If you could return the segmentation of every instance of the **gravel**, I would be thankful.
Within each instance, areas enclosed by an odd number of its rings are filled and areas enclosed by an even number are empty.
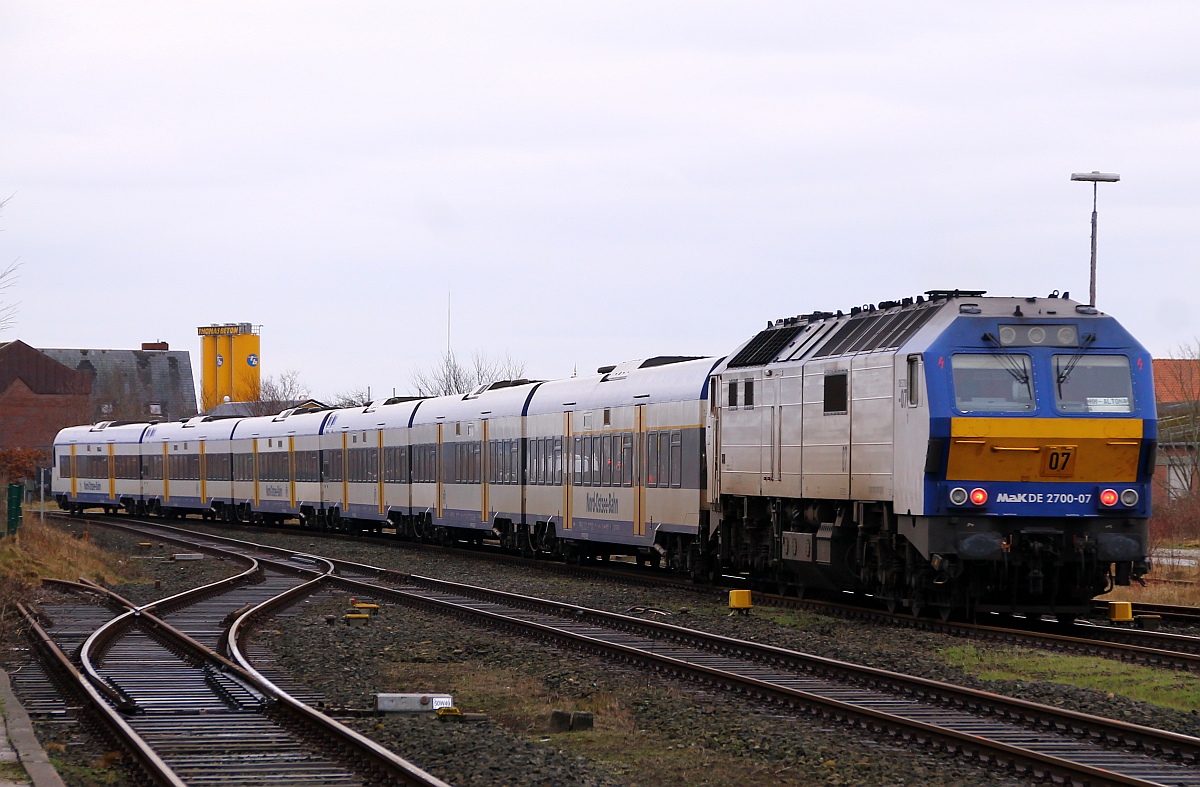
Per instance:
[[[811,717],[767,707],[747,707],[745,700],[547,645],[466,626],[453,619],[393,606],[366,627],[327,626],[325,616],[346,611],[347,597],[333,592],[295,607],[258,633],[260,641],[279,656],[278,666],[340,707],[366,709],[376,691],[453,691],[463,710],[487,712],[487,722],[449,724],[403,715],[347,717],[346,722],[451,783],[461,785],[546,784],[613,785],[710,784],[974,784],[984,780],[1018,784],[956,756],[924,751]],[[1197,717],[1103,693],[1048,682],[983,681],[933,656],[947,647],[964,644],[961,638],[803,612],[760,610],[749,616],[729,617],[719,597],[679,589],[645,588],[615,580],[583,579],[385,543],[366,543],[298,534],[211,528],[192,521],[185,526],[391,568],[619,612],[646,607],[670,614],[636,613],[682,625],[1187,733],[1200,734]],[[240,565],[207,557],[184,565],[146,559],[146,570],[162,583],[127,586],[117,590],[138,604],[236,573]],[[586,733],[548,734],[546,726],[551,709],[593,710],[597,729]],[[139,538],[94,527],[93,539],[103,530],[105,547],[137,555]]]
[[[490,716],[484,723],[444,724],[421,717],[394,714],[349,720],[359,730],[438,776],[456,785],[579,785],[744,784],[756,782],[791,785],[908,784],[1021,783],[983,771],[958,757],[923,751],[776,708],[750,705],[746,700],[604,660],[481,629],[466,627],[454,619],[387,604],[369,626],[326,625],[325,615],[339,615],[349,607],[346,594],[332,593],[300,606],[299,614],[276,619],[258,634],[259,641],[279,656],[279,666],[340,706],[368,710],[374,691],[452,692],[463,711],[484,711]],[[597,728],[593,732],[549,734],[546,730],[551,709],[592,710]]]
[[[613,580],[570,577],[545,571],[485,561],[439,551],[405,549],[402,544],[362,542],[339,539],[315,539],[310,535],[259,531],[239,531],[233,536],[453,581],[468,582],[496,589],[623,613],[639,607],[666,611],[671,615],[641,613],[647,617],[697,629],[964,686],[1194,736],[1200,736],[1200,714],[1153,705],[1110,693],[1046,681],[984,680],[936,657],[942,650],[972,641],[961,637],[805,612],[766,610],[747,616],[730,616],[718,597],[681,589],[645,587]]]

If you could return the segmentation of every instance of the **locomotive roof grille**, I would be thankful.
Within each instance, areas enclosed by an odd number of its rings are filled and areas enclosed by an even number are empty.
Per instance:
[[[745,347],[740,350],[728,364],[728,368],[736,368],[761,365],[769,362],[801,332],[803,326],[795,325],[788,325],[778,328],[773,327],[764,330],[757,334]]]
[[[848,354],[898,348],[931,318],[941,304],[933,302],[928,304],[920,304],[916,308],[905,307],[893,312],[865,312],[850,319],[829,338],[822,345],[814,354],[813,358],[823,358]]]

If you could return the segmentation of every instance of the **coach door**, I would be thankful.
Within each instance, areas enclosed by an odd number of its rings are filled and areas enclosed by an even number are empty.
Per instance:
[[[646,405],[637,405],[635,409],[635,433],[633,441],[634,450],[633,471],[635,498],[634,536],[638,537],[645,536],[647,531],[645,460],[646,412]]]

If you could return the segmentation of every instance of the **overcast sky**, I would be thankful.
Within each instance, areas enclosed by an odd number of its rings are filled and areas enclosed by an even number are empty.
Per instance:
[[[1068,181],[1073,170],[1119,171],[1123,182],[1101,186],[1099,306],[1122,320],[1158,357],[1200,334],[1200,4],[1194,2],[925,3],[867,2],[329,3],[2,2],[0,6],[0,196],[12,196],[0,219],[0,262],[21,261],[16,322],[3,337],[39,346],[127,348],[160,339],[199,355],[198,325],[231,321],[262,324],[263,374],[295,369],[318,396],[369,385],[375,394],[408,391],[413,370],[433,363],[446,344],[447,291],[453,292],[453,347],[523,359],[529,376],[551,378],[655,354],[725,354],[772,318],[959,287],[1006,295],[1087,294],[1091,187]]]

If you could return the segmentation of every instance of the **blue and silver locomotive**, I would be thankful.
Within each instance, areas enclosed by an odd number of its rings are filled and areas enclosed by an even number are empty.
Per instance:
[[[1092,597],[1147,572],[1146,528],[1155,458],[1156,418],[1150,355],[1113,318],[1064,298],[986,298],[982,292],[932,291],[926,297],[852,310],[848,315],[820,313],[774,322],[714,370],[708,427],[712,531],[708,548],[719,565],[771,578],[781,585],[858,591],[919,609],[1054,613],[1065,619],[1086,610]]]

